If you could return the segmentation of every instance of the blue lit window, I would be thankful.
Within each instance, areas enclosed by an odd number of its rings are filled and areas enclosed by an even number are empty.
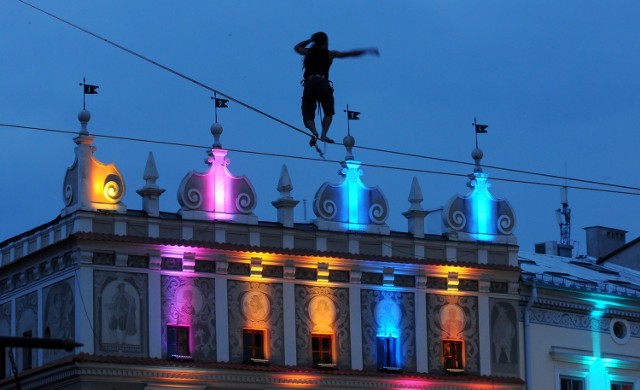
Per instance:
[[[400,365],[398,359],[398,342],[397,338],[391,337],[377,337],[377,361],[379,370],[400,370]]]

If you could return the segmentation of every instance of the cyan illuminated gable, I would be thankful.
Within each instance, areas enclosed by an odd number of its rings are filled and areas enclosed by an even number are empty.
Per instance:
[[[348,154],[345,160],[341,163],[342,167],[338,174],[343,178],[338,184],[325,183],[317,190],[313,203],[313,211],[318,218],[315,222],[320,229],[343,231],[362,231],[389,234],[389,227],[385,223],[389,213],[388,202],[382,191],[377,187],[367,187],[361,182],[362,171],[360,167],[361,162],[354,160],[350,150],[354,144],[353,137],[347,136],[344,141]]]
[[[450,199],[443,212],[443,221],[449,238],[455,240],[486,241],[506,243],[516,243],[516,239],[513,233],[516,223],[516,217],[513,209],[506,199],[495,199],[489,191],[488,175],[479,168],[479,161],[482,156],[481,152],[476,148],[476,169],[469,184],[472,189],[467,195],[456,195]]]
[[[257,217],[252,213],[257,203],[257,195],[252,185],[245,176],[237,177],[231,174],[227,167],[230,161],[226,158],[227,150],[221,148],[219,137],[222,132],[222,126],[216,123],[211,130],[215,138],[214,146],[208,153],[207,163],[210,165],[210,169],[204,173],[192,171],[185,176],[178,189],[178,202],[182,206],[179,212],[184,218],[191,219],[225,220],[236,221],[244,223],[257,223]]]

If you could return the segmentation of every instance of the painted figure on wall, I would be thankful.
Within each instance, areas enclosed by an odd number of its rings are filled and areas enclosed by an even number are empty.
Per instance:
[[[511,363],[511,353],[512,345],[515,335],[515,327],[507,315],[506,310],[501,304],[496,305],[497,313],[494,324],[492,334],[493,345],[495,354],[494,356],[495,362],[503,362],[505,359],[507,363]]]
[[[108,327],[111,332],[112,340],[120,344],[125,344],[128,336],[132,336],[137,334],[136,314],[137,309],[135,299],[132,295],[125,290],[126,286],[125,282],[120,282],[117,286],[117,290],[113,296],[110,303],[107,303],[107,308],[109,311]]]
[[[264,293],[252,291],[244,295],[242,300],[243,312],[245,316],[248,320],[257,322],[261,322],[266,320],[270,312],[269,301],[267,297]]]
[[[177,314],[179,324],[191,324],[196,313],[196,309],[193,301],[194,295],[193,290],[189,289],[184,289],[182,292],[182,301]]]
[[[465,321],[464,313],[461,308],[453,304],[448,304],[443,307],[440,313],[441,319],[442,329],[444,333],[445,338],[459,339],[461,334],[464,329],[464,319]]]

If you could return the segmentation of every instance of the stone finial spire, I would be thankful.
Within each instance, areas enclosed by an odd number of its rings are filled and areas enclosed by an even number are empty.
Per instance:
[[[355,145],[355,139],[352,135],[348,135],[344,137],[343,141],[343,145],[345,146],[347,153],[345,157],[345,160],[354,160],[354,156],[353,155],[352,150]]]
[[[78,119],[81,123],[81,129],[79,133],[81,135],[89,135],[89,133],[87,129],[87,125],[91,118],[90,112],[85,109],[84,109],[80,111],[78,115]]]
[[[475,162],[475,167],[474,172],[482,172],[481,161],[483,157],[483,152],[480,148],[475,148],[472,152],[471,156]]]
[[[299,202],[298,200],[294,200],[291,196],[291,191],[293,190],[293,186],[286,165],[282,165],[281,174],[278,183],[277,189],[280,193],[280,198],[277,200],[272,202],[272,204],[277,210],[277,221],[286,227],[293,227],[294,219],[294,208]]]
[[[214,137],[214,141],[213,148],[222,148],[221,142],[220,141],[220,137],[223,131],[223,129],[222,125],[217,122],[213,124],[212,125],[210,129],[211,133]]]
[[[146,182],[143,188],[136,191],[143,199],[143,210],[150,216],[159,217],[159,198],[166,190],[161,188],[155,183],[159,176],[154,157],[152,152],[149,152],[143,175],[143,178]]]
[[[423,200],[422,192],[417,178],[414,175],[408,199],[411,205],[408,210],[402,214],[408,219],[408,231],[415,237],[424,237],[424,220],[428,212],[424,210],[421,204]]]

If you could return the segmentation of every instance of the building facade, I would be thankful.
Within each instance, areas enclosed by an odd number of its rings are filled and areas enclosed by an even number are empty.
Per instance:
[[[476,163],[468,194],[453,196],[440,210],[425,211],[419,181],[408,184],[407,232],[392,231],[385,222],[390,211],[383,188],[366,186],[361,180],[362,167],[353,155],[353,137],[344,138],[346,153],[337,181],[320,183],[313,204],[314,220],[294,222],[293,186],[285,165],[275,181],[279,195],[271,204],[277,209],[277,221],[261,221],[254,213],[258,197],[248,177],[233,175],[227,168],[229,158],[221,143],[222,125],[211,126],[214,142],[208,154],[208,170],[188,172],[177,189],[180,211],[171,214],[160,210],[160,198],[165,191],[157,185],[158,174],[152,153],[148,158],[141,189],[142,209],[133,211],[124,205],[125,181],[115,165],[101,163],[94,155],[93,138],[88,130],[89,112],[80,112],[81,130],[75,139],[75,160],[64,175],[63,210],[54,220],[0,243],[0,336],[75,339],[84,345],[72,351],[16,348],[6,360],[1,389],[10,389],[19,383],[22,388],[107,389],[339,388],[356,389],[523,389],[525,369],[524,331],[519,290],[518,246],[514,233],[516,215],[506,200],[493,198],[488,189],[488,174],[481,169],[482,152],[476,149],[472,155]],[[433,218],[441,231],[425,233],[425,218]]]

